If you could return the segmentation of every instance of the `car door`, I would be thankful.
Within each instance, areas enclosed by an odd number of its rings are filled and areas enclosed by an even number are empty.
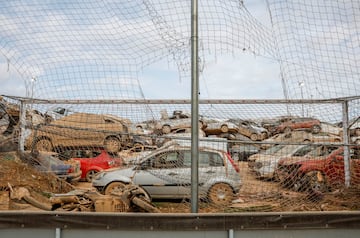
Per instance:
[[[156,154],[152,156],[142,163],[142,167],[134,176],[134,180],[135,184],[139,184],[154,198],[174,198],[178,197],[178,190],[179,181],[176,179],[180,176],[178,167],[179,168],[181,161],[181,153],[176,150],[168,150],[170,151],[161,152]]]
[[[225,168],[223,158],[217,153],[209,151],[200,151],[198,161],[198,175],[199,193],[205,194],[208,188],[203,186],[211,180],[215,180],[219,177],[226,176]],[[183,156],[183,166],[177,176],[180,183],[179,190],[179,196],[186,197],[190,197],[191,191],[191,151],[184,151]]]

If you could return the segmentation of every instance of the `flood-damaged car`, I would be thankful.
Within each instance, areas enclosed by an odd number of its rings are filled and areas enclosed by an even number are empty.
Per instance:
[[[53,151],[58,148],[94,146],[95,147],[103,146],[107,150],[111,152],[116,152],[120,150],[129,143],[128,124],[128,120],[111,115],[106,115],[86,113],[76,113],[63,117],[61,119],[52,121],[50,124],[41,124],[33,130],[31,134],[27,138],[25,147],[28,149],[33,149],[41,151]]]
[[[59,159],[59,155],[54,152],[46,152],[32,151],[31,154],[31,165],[38,170],[45,173],[53,174],[59,178],[65,180],[70,183],[75,183],[79,181],[82,173],[81,169],[80,162],[72,159],[65,161]]]
[[[332,150],[329,154],[325,152],[325,156],[315,157],[296,160],[284,160],[280,162],[277,169],[282,179],[282,184],[289,186],[298,191],[306,191],[310,190],[322,192],[328,191],[332,189],[345,186],[345,175],[344,152],[344,147],[342,146]],[[360,146],[354,146],[349,148],[349,173],[350,177],[349,178],[352,185],[360,185]]]
[[[100,192],[106,194],[110,194],[120,188],[127,184],[132,183],[139,185],[148,193],[151,198],[160,199],[178,199],[189,198],[191,191],[191,148],[187,146],[178,146],[174,145],[156,150],[139,159],[135,165],[126,168],[104,171],[99,173],[92,181],[92,185]],[[215,204],[227,204],[234,200],[236,195],[239,191],[242,183],[240,178],[238,166],[227,152],[208,148],[202,148],[199,152],[198,162],[199,166],[199,197]]]
[[[168,134],[176,130],[180,129],[191,128],[191,114],[189,113],[178,110],[174,111],[173,110],[173,115],[169,117],[166,112],[162,111],[162,116],[160,120],[156,122],[155,129],[158,133],[163,134]],[[199,120],[199,129],[203,129],[206,125],[204,121],[200,119]]]

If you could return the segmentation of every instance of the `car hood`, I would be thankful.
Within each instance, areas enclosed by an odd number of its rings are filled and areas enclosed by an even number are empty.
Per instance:
[[[321,156],[313,157],[302,157],[294,156],[292,157],[287,157],[280,160],[282,161],[278,162],[283,165],[288,165],[296,163],[303,161],[312,160],[317,160],[325,158]]]

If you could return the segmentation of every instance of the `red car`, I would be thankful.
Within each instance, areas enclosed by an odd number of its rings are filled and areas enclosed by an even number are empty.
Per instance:
[[[82,180],[86,180],[87,182],[91,182],[93,177],[99,172],[106,169],[117,167],[121,167],[123,164],[123,159],[110,155],[106,150],[101,149],[99,150],[79,150],[75,151],[76,157],[78,158],[72,158],[75,160],[79,161],[81,165],[82,174],[81,177]]]
[[[330,190],[333,188],[344,186],[345,182],[344,155],[344,147],[339,147],[338,149],[334,150],[329,154],[323,158],[309,158],[301,161],[285,160],[280,161],[278,166],[277,171],[281,175],[283,183],[285,180],[289,186],[290,183],[296,191],[305,191],[309,189],[316,190],[322,192]],[[360,147],[351,147],[349,155],[350,161],[350,169],[351,173],[350,180],[352,185],[360,185]]]
[[[316,134],[320,132],[321,130],[321,123],[319,120],[312,118],[293,118],[283,122],[283,123],[277,126],[276,131],[277,133],[281,133],[283,132],[287,134],[294,130],[307,130],[312,132]]]

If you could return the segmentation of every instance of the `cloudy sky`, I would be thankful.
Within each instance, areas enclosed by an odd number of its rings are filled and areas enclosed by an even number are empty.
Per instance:
[[[10,43],[10,47],[17,48],[13,49],[6,48],[7,42],[3,39],[1,47],[5,47],[0,52],[0,95],[36,96],[36,91],[41,92],[37,96],[44,97],[52,95],[46,95],[50,88],[57,88],[59,92],[72,88],[81,91],[82,85],[65,85],[54,81],[59,81],[69,72],[70,76],[80,73],[85,77],[90,77],[88,68],[91,64],[77,71],[70,67],[80,63],[73,63],[71,57],[62,56],[61,61],[71,62],[66,67],[54,69],[52,65],[57,63],[56,59],[47,61],[41,51],[45,49],[53,50],[45,56],[56,58],[56,54],[63,55],[71,51],[75,52],[78,48],[61,50],[58,44],[52,44],[51,30],[56,29],[55,23],[66,28],[66,21],[47,17],[40,17],[45,22],[38,22],[34,19],[39,15],[27,15],[24,11],[31,12],[36,10],[31,4],[24,6],[19,6],[8,4],[5,9],[10,12],[17,7],[13,14],[2,12],[1,19],[5,22],[15,22],[13,28],[20,28],[17,33],[15,29],[11,29],[15,34],[26,30],[23,23],[12,16],[23,13],[25,25],[40,28],[31,32],[33,36],[35,31],[42,31],[39,29],[49,29],[35,34],[42,37],[32,38],[20,45]],[[283,98],[283,93],[280,78],[279,63],[273,58],[247,52],[236,52],[231,49],[222,54],[209,54],[205,52],[204,62],[201,66],[203,70],[200,79],[200,98],[223,99],[256,99]],[[126,90],[134,90],[136,95],[142,94],[146,99],[178,99],[191,98],[191,80],[188,70],[183,76],[179,76],[178,66],[167,57],[163,57],[162,60],[148,62],[140,70],[136,69],[137,82]],[[244,1],[246,8],[263,26],[270,27],[269,13],[267,10],[265,0]],[[93,26],[88,26],[84,35],[91,31],[95,31],[101,34],[107,30],[109,26],[114,26],[112,22],[101,25],[94,21]],[[99,74],[99,81],[104,81],[123,76],[123,71],[119,70],[114,76],[104,75],[92,72],[91,77],[95,77]],[[100,82],[97,87],[109,92],[112,88]],[[2,35],[8,30],[8,25],[4,24],[0,28]],[[73,26],[68,26],[74,30],[84,31]],[[177,19],[178,23],[183,23],[180,15]],[[68,36],[60,35],[54,37],[64,37],[65,42]],[[136,83],[140,84],[140,90],[136,89]],[[115,70],[116,65],[111,65],[110,69]],[[39,51],[38,47],[43,45],[44,49]],[[105,97],[105,96],[91,94],[95,97]],[[90,53],[86,52],[87,57],[93,57]],[[145,22],[138,22],[139,28]],[[45,85],[50,81],[54,82],[46,86],[39,85]],[[85,58],[84,53],[80,52],[81,56]],[[54,45],[60,49],[54,50]],[[112,39],[117,38],[111,35]],[[129,50],[129,54],[134,53]],[[134,74],[129,77],[134,78]],[[147,10],[151,11],[150,6]]]

